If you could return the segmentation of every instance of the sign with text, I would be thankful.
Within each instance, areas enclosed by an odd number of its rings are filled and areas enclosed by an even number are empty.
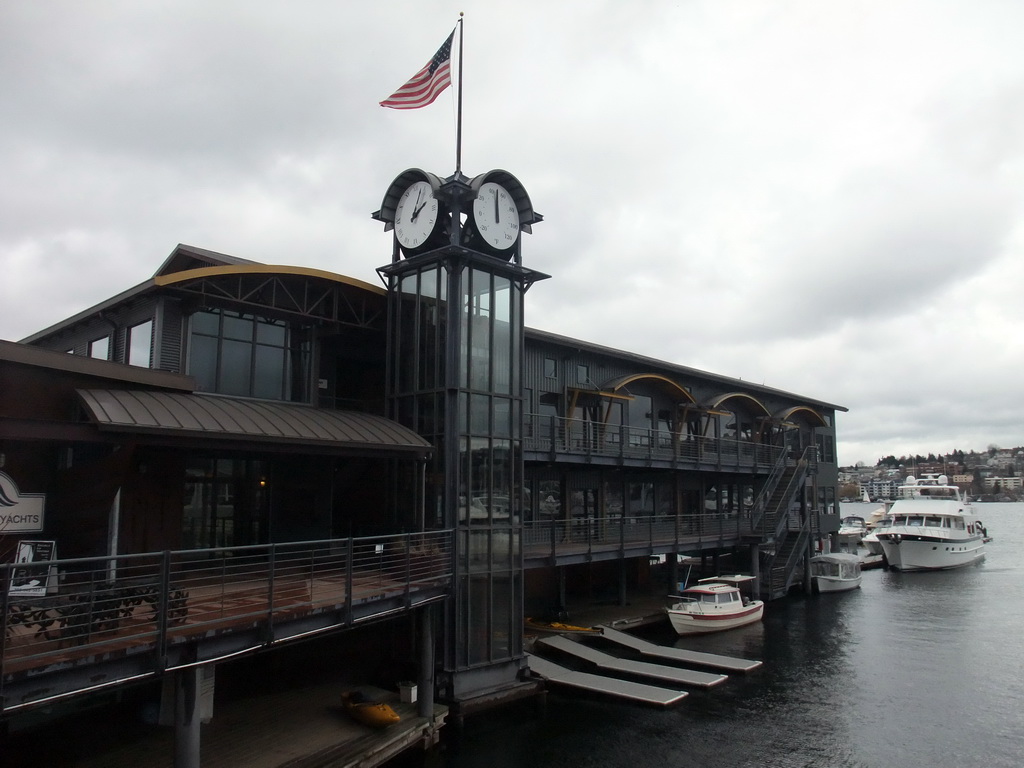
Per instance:
[[[48,592],[48,588],[55,588],[55,565],[36,565],[35,564],[54,560],[56,556],[55,541],[32,541],[24,540],[19,542],[8,595],[13,596],[45,596]]]
[[[24,494],[20,492],[17,485],[9,475],[0,470],[0,535],[43,532],[45,501],[45,494]]]

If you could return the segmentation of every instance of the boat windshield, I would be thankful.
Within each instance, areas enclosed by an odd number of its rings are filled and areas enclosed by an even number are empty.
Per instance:
[[[943,527],[943,518],[936,516],[927,516],[925,519],[925,526],[932,527]]]

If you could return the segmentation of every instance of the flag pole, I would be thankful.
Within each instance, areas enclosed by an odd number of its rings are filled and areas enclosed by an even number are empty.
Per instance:
[[[463,82],[463,40],[464,36],[463,23],[464,13],[460,12],[458,21],[459,29],[459,61],[458,84],[457,109],[457,126],[456,167],[455,172],[457,177],[461,172],[462,128],[462,104]]]

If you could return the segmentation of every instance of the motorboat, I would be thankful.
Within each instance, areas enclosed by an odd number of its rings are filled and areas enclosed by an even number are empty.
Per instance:
[[[881,544],[878,538],[878,533],[883,530],[891,524],[891,517],[882,517],[868,531],[865,536],[860,540],[868,555],[883,555]]]
[[[861,587],[862,574],[862,562],[860,557],[850,553],[838,552],[813,556],[810,561],[811,577],[819,593],[846,591]]]
[[[842,518],[839,529],[837,533],[837,537],[840,547],[849,547],[852,549],[856,548],[867,533],[867,527],[865,519],[859,516],[850,515]]]
[[[968,566],[979,562],[985,558],[985,544],[989,539],[987,530],[976,514],[972,505],[962,497],[958,487],[949,483],[945,474],[916,479],[912,476],[907,478],[887,516],[888,524],[877,528],[876,534],[889,568],[902,571],[941,570]]]
[[[671,596],[678,601],[665,608],[673,628],[680,635],[692,635],[727,630],[761,621],[765,604],[761,600],[749,599],[742,594],[738,585],[755,580],[753,576],[742,575],[702,578],[693,586],[681,589],[681,594]]]

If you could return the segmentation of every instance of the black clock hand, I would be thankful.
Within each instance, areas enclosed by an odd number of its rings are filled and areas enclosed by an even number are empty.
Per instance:
[[[425,203],[420,202],[422,198],[422,188],[417,189],[417,199],[415,205],[414,203],[413,212],[410,218],[411,223],[415,221],[419,213]]]
[[[492,189],[492,192],[494,200],[494,206],[495,224],[499,223],[499,216],[498,195],[497,191]]]

